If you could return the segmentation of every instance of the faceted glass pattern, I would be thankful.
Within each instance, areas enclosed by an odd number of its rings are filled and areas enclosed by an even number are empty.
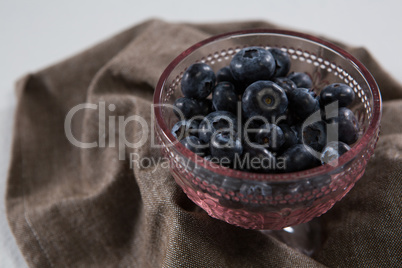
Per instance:
[[[173,177],[191,200],[206,211],[210,216],[244,228],[274,230],[310,221],[326,212],[350,190],[363,174],[368,161],[373,153],[378,138],[381,114],[381,96],[376,82],[365,66],[347,52],[332,44],[313,36],[295,32],[275,30],[250,30],[219,35],[200,42],[183,52],[166,68],[159,81],[154,95],[155,131],[159,143],[165,156],[170,159],[170,167]],[[196,62],[206,62],[216,71],[228,64],[237,51],[247,46],[277,47],[289,53],[292,60],[292,71],[307,72],[313,79],[313,89],[318,93],[326,85],[337,82],[345,83],[352,87],[356,94],[356,99],[351,108],[360,122],[360,139],[353,145],[351,150],[340,157],[336,166],[327,164],[313,169],[293,173],[273,174],[252,173],[230,169],[213,164],[183,147],[169,132],[177,119],[171,108],[174,100],[181,96],[180,80],[187,67]]]

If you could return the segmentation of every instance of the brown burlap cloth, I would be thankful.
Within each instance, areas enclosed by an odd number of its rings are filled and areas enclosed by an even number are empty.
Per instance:
[[[141,157],[157,156],[159,151],[146,143],[139,149],[126,148],[124,161],[118,158],[118,131],[99,138],[99,109],[106,106],[105,121],[109,122],[108,116],[123,117],[138,115],[150,122],[153,91],[162,72],[172,59],[189,46],[214,34],[249,28],[277,28],[278,26],[263,22],[243,22],[208,24],[168,23],[158,20],[149,20],[123,32],[77,55],[41,71],[27,75],[17,83],[18,106],[16,111],[14,137],[6,200],[7,213],[11,229],[28,264],[33,267],[324,267],[401,267],[402,243],[401,199],[402,189],[401,172],[402,152],[402,86],[390,77],[364,48],[348,47],[338,43],[364,63],[375,77],[380,87],[384,101],[382,131],[374,157],[370,160],[365,174],[348,195],[322,218],[324,233],[323,246],[310,258],[292,249],[276,239],[252,230],[245,230],[215,219],[198,210],[175,183],[168,170],[156,164],[130,167],[129,154],[135,152]],[[96,105],[97,109],[88,108],[77,111],[72,119],[72,135],[81,142],[97,142],[97,147],[84,149],[75,146],[67,139],[64,126],[67,114],[75,105],[89,103]],[[134,142],[135,137],[141,136],[141,124],[129,123],[125,128],[126,140]],[[103,145],[100,141],[114,136],[116,140],[115,146]]]

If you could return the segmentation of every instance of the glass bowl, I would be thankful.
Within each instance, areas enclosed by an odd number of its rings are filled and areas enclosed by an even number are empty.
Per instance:
[[[364,173],[367,163],[373,152],[378,139],[381,113],[381,98],[378,86],[372,76],[362,63],[342,49],[328,42],[313,36],[297,32],[277,30],[263,30],[259,29],[221,34],[202,41],[187,49],[171,62],[161,76],[154,94],[155,131],[157,140],[164,154],[169,160],[171,173],[176,181],[191,200],[206,211],[210,216],[244,228],[277,230],[310,221],[328,211],[334,204],[345,196]],[[172,105],[177,98],[182,96],[180,82],[184,71],[193,63],[202,62],[209,64],[216,71],[228,64],[237,51],[247,46],[276,47],[281,48],[290,55],[292,62],[291,71],[307,72],[313,79],[313,89],[317,94],[326,85],[337,82],[345,83],[352,87],[356,94],[356,99],[350,109],[354,112],[360,123],[360,137],[350,150],[339,158],[335,166],[327,164],[311,169],[293,173],[273,174],[252,173],[228,168],[214,164],[186,149],[171,133],[171,128],[178,120],[172,109]]]

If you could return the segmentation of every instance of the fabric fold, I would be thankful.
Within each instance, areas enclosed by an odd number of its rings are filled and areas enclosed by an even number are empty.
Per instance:
[[[162,72],[173,59],[188,47],[212,35],[230,31],[254,28],[282,28],[277,25],[262,21],[231,22],[202,24],[188,23],[171,23],[156,19],[151,19],[124,31],[97,45],[50,67],[23,77],[16,85],[18,103],[15,116],[14,136],[6,199],[7,215],[11,229],[28,264],[32,267],[247,267],[337,267],[373,265],[390,266],[399,262],[402,249],[399,242],[402,232],[399,226],[401,216],[400,181],[402,157],[402,118],[398,117],[402,110],[402,87],[383,70],[367,50],[337,43],[362,61],[373,74],[379,85],[385,102],[381,136],[374,156],[368,165],[366,173],[347,196],[322,217],[325,234],[322,248],[312,257],[305,256],[272,237],[263,235],[257,231],[241,229],[212,218],[193,204],[176,184],[167,167],[161,162],[159,149],[151,147],[152,105],[153,91]]]

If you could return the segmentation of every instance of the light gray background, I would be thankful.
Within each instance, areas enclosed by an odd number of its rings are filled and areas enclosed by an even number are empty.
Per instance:
[[[213,22],[236,20],[260,19],[269,21],[301,31],[324,35],[352,45],[367,47],[386,70],[390,72],[398,81],[402,82],[401,54],[399,50],[402,46],[402,36],[401,32],[402,20],[400,13],[402,9],[402,2],[393,0],[376,1],[372,0],[340,0],[336,1],[320,0],[289,1],[277,0],[260,1],[248,0],[244,2],[207,0],[197,1],[179,1],[173,0],[160,2],[146,1],[129,1],[117,0],[113,1],[93,0],[47,1],[0,0],[0,134],[0,219],[0,267],[26,267],[25,262],[9,229],[5,214],[4,197],[12,136],[13,116],[16,102],[14,96],[14,81],[26,73],[36,71],[70,56],[131,26],[150,18],[160,18],[168,21]]]

